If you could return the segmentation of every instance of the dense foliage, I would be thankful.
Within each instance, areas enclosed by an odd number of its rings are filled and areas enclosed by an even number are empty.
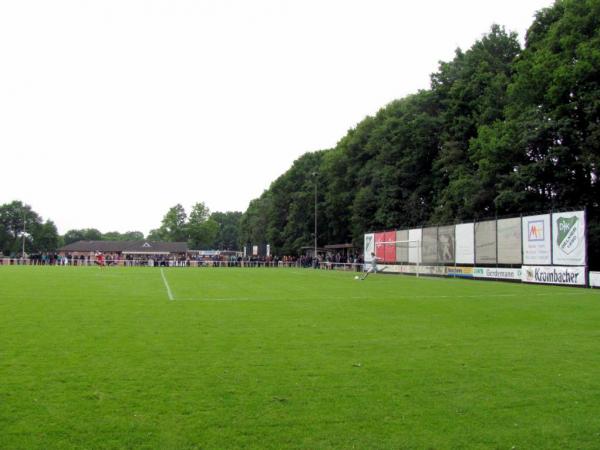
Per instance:
[[[54,250],[60,244],[60,239],[55,224],[50,220],[43,221],[41,216],[31,209],[30,205],[26,205],[19,201],[14,201],[10,203],[0,205],[0,254],[13,255],[22,252],[23,245],[26,253],[40,253]]]
[[[318,191],[319,243],[361,242],[363,233],[372,230],[464,221],[480,218],[557,209],[587,207],[590,219],[590,257],[597,265],[600,231],[600,189],[598,181],[600,154],[600,0],[559,0],[551,7],[540,11],[529,29],[522,50],[516,35],[496,25],[467,51],[457,50],[454,60],[440,63],[438,71],[431,75],[431,88],[388,104],[373,117],[367,117],[338,142],[335,148],[303,155],[257,199],[253,200],[241,219],[241,241],[268,242],[279,254],[294,253],[302,246],[312,244],[313,234],[315,183]]]
[[[103,233],[93,227],[88,229],[74,229],[67,231],[63,237],[64,243],[68,244],[82,240],[104,240],[121,241],[140,240],[144,239],[144,234],[139,231],[130,231],[123,233],[115,231]]]
[[[589,245],[591,266],[600,266],[600,186],[598,181],[600,160],[600,0],[557,0],[553,6],[539,12],[527,33],[523,49],[515,35],[496,25],[467,51],[457,50],[453,61],[440,63],[428,89],[388,104],[373,117],[367,117],[343,137],[334,148],[304,154],[258,198],[250,202],[247,212],[210,212],[203,202],[195,204],[188,216],[181,204],[169,209],[160,226],[148,235],[148,240],[188,241],[193,248],[239,249],[239,244],[267,242],[276,254],[297,254],[301,247],[314,244],[315,196],[318,207],[318,244],[353,242],[360,247],[363,233],[374,230],[456,222],[504,215],[573,208],[587,208],[589,220]],[[29,206],[16,202],[0,206],[0,251],[12,255],[21,249],[24,223],[26,251],[53,251],[63,240],[66,244],[79,240],[134,240],[144,238],[139,231],[102,233],[97,229],[69,230],[62,240],[51,221],[44,222]]]
[[[217,212],[211,213],[207,206],[202,202],[198,202],[193,206],[189,218],[182,204],[176,205],[168,210],[164,217],[159,228],[151,231],[148,236],[149,240],[157,241],[188,242],[191,249],[202,249],[237,250],[239,246],[239,223],[242,216],[241,212]]]
[[[115,231],[103,233],[96,228],[72,229],[60,236],[54,223],[49,220],[44,221],[30,206],[18,201],[0,205],[0,255],[21,256],[24,244],[26,255],[55,252],[60,246],[83,240],[93,240],[132,241],[146,239],[141,231],[130,231],[122,233]],[[194,205],[189,217],[180,203],[173,207],[166,213],[159,228],[151,231],[147,237],[147,240],[188,242],[190,248],[201,249],[237,250],[239,246],[239,224],[242,216],[242,212],[217,212],[211,213],[204,203],[200,202]]]

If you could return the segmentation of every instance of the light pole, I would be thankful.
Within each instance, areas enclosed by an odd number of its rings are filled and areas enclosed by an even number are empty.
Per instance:
[[[312,172],[312,175],[314,178],[315,195],[314,200],[314,257],[316,261],[318,261],[317,244],[317,234],[318,230],[317,213],[317,182],[318,172],[314,171],[316,172]]]
[[[25,242],[26,224],[26,218],[25,211],[23,217],[23,221],[22,246],[22,257],[24,260],[25,256]]]

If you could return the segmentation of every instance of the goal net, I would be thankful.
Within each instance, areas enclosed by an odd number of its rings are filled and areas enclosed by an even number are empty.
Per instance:
[[[418,278],[420,272],[421,258],[421,240],[395,240],[393,241],[382,241],[375,244],[377,250],[376,252],[376,256],[383,254],[384,255],[383,260],[384,263],[413,265],[415,266],[415,273]]]

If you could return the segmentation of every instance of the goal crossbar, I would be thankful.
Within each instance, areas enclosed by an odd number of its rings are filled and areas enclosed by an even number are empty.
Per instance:
[[[421,240],[400,240],[396,241],[388,241],[378,242],[377,241],[376,246],[385,245],[397,244],[406,243],[421,243]]]

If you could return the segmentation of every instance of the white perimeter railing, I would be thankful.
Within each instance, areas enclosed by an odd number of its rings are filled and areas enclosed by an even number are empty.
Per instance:
[[[236,261],[186,260],[172,260],[118,259],[108,260],[104,259],[104,266],[127,267],[235,267],[258,268],[313,268],[312,264],[303,264],[299,261],[292,262],[284,261],[273,262],[257,261]],[[0,258],[0,266],[97,266],[100,264],[94,259],[87,258],[81,259],[77,258],[48,260],[24,258]],[[345,263],[325,262],[321,261],[316,268],[326,270],[362,271],[365,265],[361,263]]]

